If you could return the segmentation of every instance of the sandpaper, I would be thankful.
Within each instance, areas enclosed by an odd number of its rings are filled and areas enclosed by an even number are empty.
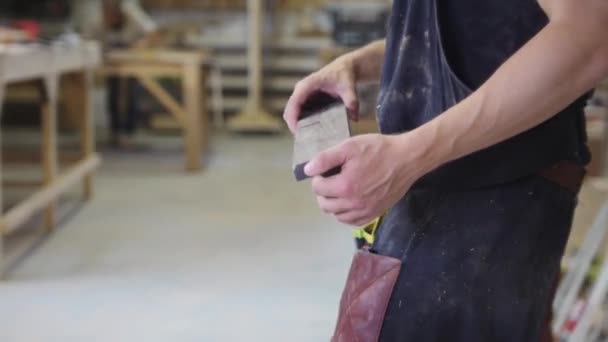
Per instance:
[[[295,137],[293,161],[293,167],[294,175],[297,181],[301,181],[309,178],[304,172],[304,166],[321,152],[329,148],[337,145],[349,138],[351,134],[347,111],[345,107],[341,101],[324,93],[316,93],[308,99],[302,107],[301,115],[297,125]],[[340,166],[323,173],[324,177],[329,177],[339,173],[341,170]]]

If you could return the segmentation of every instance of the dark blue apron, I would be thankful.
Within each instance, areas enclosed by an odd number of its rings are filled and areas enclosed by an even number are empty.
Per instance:
[[[543,333],[561,258],[568,238],[576,201],[576,193],[537,175],[536,172],[560,160],[573,159],[584,149],[584,133],[580,128],[580,111],[585,100],[581,99],[546,123],[508,141],[441,167],[420,181],[390,210],[379,228],[373,250],[379,254],[402,259],[402,268],[389,303],[380,338],[382,342],[404,341],[411,342],[449,341],[454,342],[508,341],[513,342],[539,341]],[[395,0],[387,46],[387,53],[377,118],[384,134],[407,132],[429,121],[467,96],[471,91],[453,72],[444,54],[436,4],[435,0]]]

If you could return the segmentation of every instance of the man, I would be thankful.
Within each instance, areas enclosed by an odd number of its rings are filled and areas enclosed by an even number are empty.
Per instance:
[[[159,26],[141,7],[139,0],[109,0],[95,1],[75,1],[74,16],[76,25],[85,37],[101,39],[105,49],[122,48],[144,48],[159,39]],[[136,129],[138,117],[137,112],[137,107],[131,96],[126,96],[123,108],[120,102],[121,86],[125,87],[128,92],[136,92],[136,83],[134,79],[122,80],[117,77],[109,77],[107,81],[108,94],[107,98],[111,135],[111,143],[114,147],[130,149],[134,146],[133,139]]]
[[[82,35],[89,38],[109,40],[109,44],[117,42],[123,44],[132,44],[137,41],[138,42],[144,37],[150,36],[159,31],[159,26],[142,8],[139,0],[78,0],[73,2],[73,24]],[[122,32],[119,36],[116,35],[117,32]]]
[[[305,167],[321,209],[347,225],[364,225],[388,210],[377,232],[371,252],[402,263],[394,286],[371,286],[386,280],[386,275],[370,282],[359,281],[373,273],[373,263],[353,265],[346,290],[365,282],[366,297],[356,302],[343,297],[343,309],[334,341],[510,341],[539,341],[544,332],[561,259],[570,228],[584,166],[589,162],[583,114],[587,91],[608,75],[608,0],[484,0],[394,0],[387,41],[377,42],[344,56],[298,83],[283,115],[292,132],[295,128],[301,105],[317,90],[342,98],[354,120],[357,116],[356,82],[382,78],[377,115],[382,134],[358,136],[317,156]],[[320,175],[341,164],[342,173],[325,179]],[[391,297],[386,306],[378,288],[388,288]]]

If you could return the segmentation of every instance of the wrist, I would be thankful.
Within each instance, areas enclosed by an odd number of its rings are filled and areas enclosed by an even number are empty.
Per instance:
[[[450,152],[451,148],[448,137],[442,138],[439,130],[434,125],[428,124],[420,127],[412,131],[402,134],[398,136],[399,143],[402,151],[407,151],[407,156],[404,160],[407,168],[412,169],[419,178],[427,174],[445,163],[449,161]]]

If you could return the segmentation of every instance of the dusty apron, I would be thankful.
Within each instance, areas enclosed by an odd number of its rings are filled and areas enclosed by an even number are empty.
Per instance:
[[[560,161],[557,155],[548,167],[539,164],[536,172],[528,172],[535,167],[535,153],[546,155],[545,164],[553,157],[542,150],[549,147],[568,148],[567,144],[575,145],[579,132],[558,134],[557,141],[548,135],[559,132],[554,129],[578,120],[576,112],[581,106],[580,100],[543,127],[442,167],[420,181],[387,213],[379,227],[373,245],[355,256],[342,298],[341,307],[333,342],[398,342],[501,342],[537,342],[546,333],[547,319],[561,260],[569,234],[578,190],[585,170],[578,163]],[[443,52],[435,0],[396,1],[393,16],[408,13],[408,18],[392,18],[403,23],[402,28],[389,33],[402,39],[387,39],[387,61],[406,73],[406,83],[389,85],[380,93],[378,118],[383,132],[389,134],[403,132],[423,124],[457,103],[471,92],[452,72]],[[508,162],[522,157],[522,169]],[[412,48],[415,53],[403,53]],[[384,82],[399,82],[384,78]]]

